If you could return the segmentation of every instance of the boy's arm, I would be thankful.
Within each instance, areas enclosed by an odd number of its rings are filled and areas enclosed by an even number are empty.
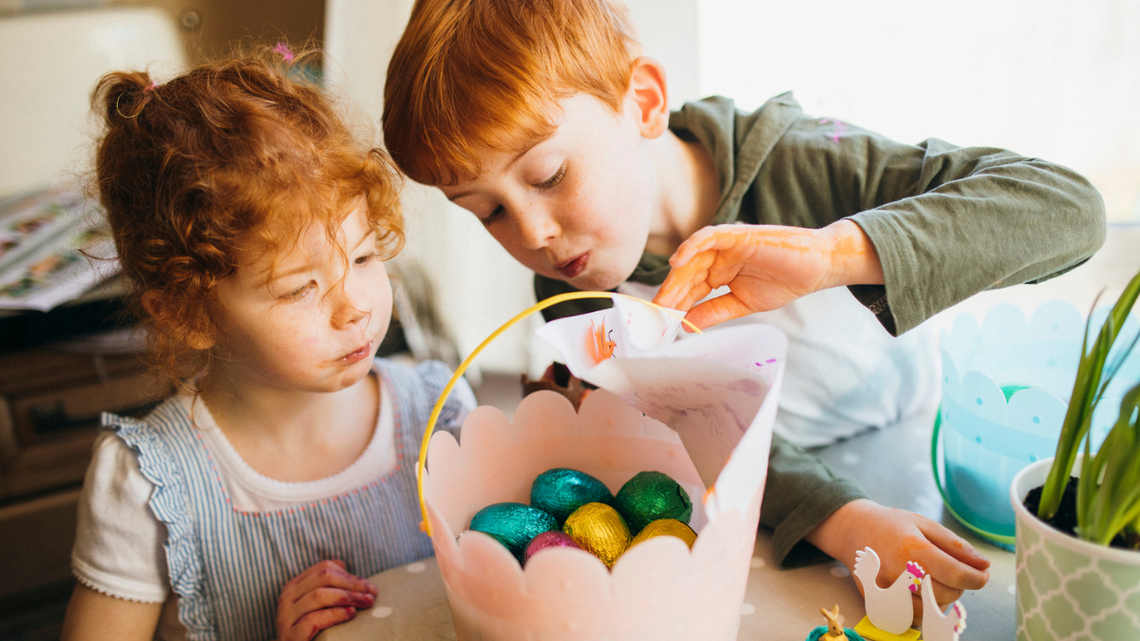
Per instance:
[[[813,564],[828,559],[828,555],[806,540],[809,533],[846,503],[868,497],[853,481],[835,476],[822,460],[774,434],[770,452],[768,475],[761,509],[760,524],[772,531],[773,554],[782,567],[789,568]]]
[[[940,311],[982,290],[1027,282],[1036,282],[1055,276],[1084,262],[1105,242],[1105,209],[1099,194],[1081,175],[1056,164],[995,148],[959,148],[934,138],[911,146],[844,124],[805,118],[798,121],[772,149],[753,185],[759,221],[818,228],[849,216],[867,234],[878,255],[885,285],[878,287],[856,287],[851,290],[864,304],[872,305],[885,294],[886,313],[878,316],[891,333],[900,335]]]

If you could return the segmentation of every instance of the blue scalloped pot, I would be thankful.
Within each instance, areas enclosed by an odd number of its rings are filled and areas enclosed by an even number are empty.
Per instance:
[[[1016,545],[1017,641],[1116,641],[1140,639],[1140,552],[1101,546],[1077,539],[1046,524],[1028,511],[1021,503],[1030,490],[1043,484],[1052,462],[1051,458],[1034,463],[1016,475],[1010,487],[1009,500],[1016,517]],[[1079,472],[1081,462],[1079,457],[1074,471]]]
[[[1067,301],[1052,301],[1039,307],[1028,322],[1019,308],[1004,303],[991,309],[981,324],[970,314],[958,315],[950,333],[942,332],[943,388],[939,435],[945,477],[944,496],[951,511],[968,527],[998,543],[1012,544],[1016,521],[1006,493],[1015,475],[1029,464],[1054,455],[1074,378],[1085,327],[1083,315]],[[1115,421],[1125,382],[1140,379],[1140,349],[1126,360],[1093,418],[1092,431],[1094,452]],[[1134,315],[1129,317],[1117,345],[1128,344],[1140,325]],[[1094,328],[1101,325],[1108,307],[1093,313]]]

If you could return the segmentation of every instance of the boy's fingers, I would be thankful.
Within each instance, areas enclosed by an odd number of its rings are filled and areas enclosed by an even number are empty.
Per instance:
[[[686,311],[712,291],[707,281],[708,273],[704,267],[695,263],[691,263],[682,267],[673,269],[666,278],[654,299],[654,303],[668,308]]]
[[[976,551],[970,543],[939,523],[931,520],[920,520],[917,524],[921,532],[937,547],[957,560],[978,570],[985,571],[990,567],[990,560]]]
[[[704,227],[693,234],[683,242],[669,259],[669,264],[675,268],[685,265],[696,255],[715,247],[718,241],[717,227]]]
[[[686,318],[698,328],[703,329],[717,324],[753,313],[753,311],[745,305],[732,292],[709,300],[694,307],[687,313]]]
[[[960,590],[978,590],[985,586],[989,578],[988,570],[975,568],[960,561],[938,548],[932,547],[915,554],[915,559],[932,578],[937,577],[935,587],[940,584],[946,588]],[[936,597],[938,592],[936,588]]]

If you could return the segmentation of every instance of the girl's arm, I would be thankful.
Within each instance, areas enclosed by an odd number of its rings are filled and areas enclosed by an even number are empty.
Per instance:
[[[70,600],[63,625],[61,641],[96,641],[105,639],[109,641],[129,641],[133,640],[148,641],[154,638],[162,608],[162,603],[144,603],[126,600],[100,593],[80,583],[76,587]]]

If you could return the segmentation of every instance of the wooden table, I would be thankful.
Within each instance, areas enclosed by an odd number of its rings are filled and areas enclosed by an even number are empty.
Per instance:
[[[1014,638],[1015,623],[1014,578],[1014,554],[988,544],[966,530],[944,511],[930,469],[929,455],[931,423],[913,426],[901,425],[856,437],[818,452],[837,473],[858,480],[872,498],[886,505],[908,509],[939,521],[971,542],[992,561],[990,582],[981,591],[969,592],[961,599],[969,615],[963,641],[1006,641]],[[838,604],[848,626],[853,626],[864,614],[862,598],[844,565],[834,562],[793,570],[780,570],[773,561],[769,535],[762,530],[758,537],[741,614],[740,640],[775,640],[802,641],[814,627],[826,624],[818,609]],[[402,641],[456,640],[450,612],[435,559],[428,559],[370,577],[380,590],[374,608],[361,612],[353,620],[325,631],[319,641],[353,641],[395,639]]]

